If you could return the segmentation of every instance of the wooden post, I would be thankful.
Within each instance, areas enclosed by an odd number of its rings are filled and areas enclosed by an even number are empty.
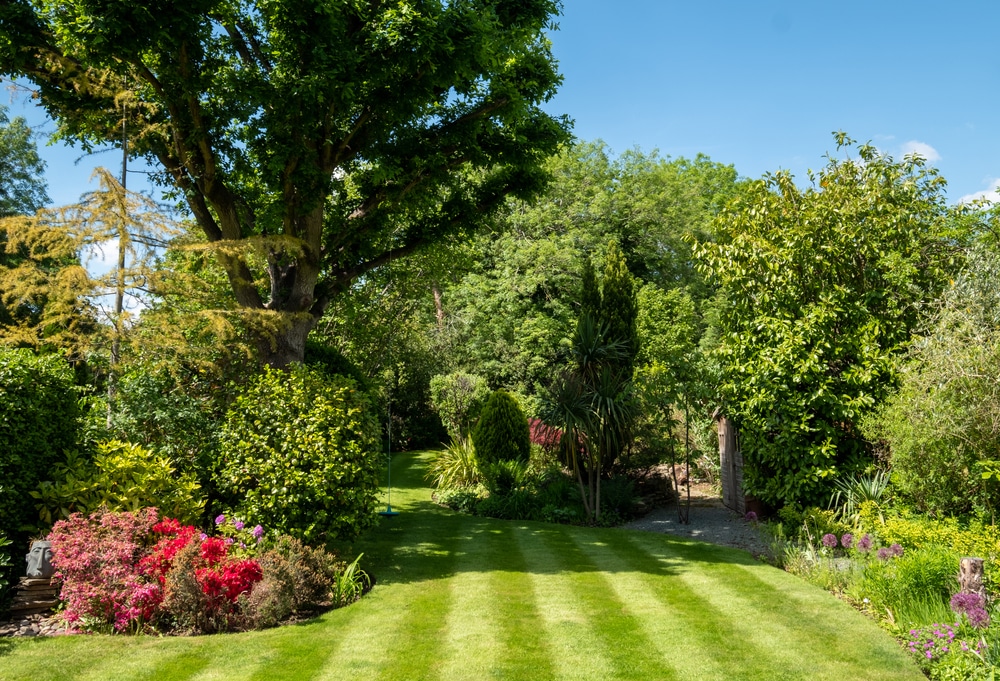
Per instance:
[[[741,515],[745,514],[746,510],[742,480],[742,456],[737,445],[737,436],[735,426],[720,410],[716,410],[713,417],[717,422],[720,457],[720,479],[723,495],[723,502],[725,506]]]
[[[960,561],[960,566],[958,578],[961,593],[972,593],[980,595],[985,600],[985,588],[983,584],[984,564],[984,559],[975,557],[963,557]]]

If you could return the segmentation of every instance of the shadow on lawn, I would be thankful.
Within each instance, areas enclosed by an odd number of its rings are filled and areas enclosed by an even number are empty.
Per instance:
[[[364,551],[366,562],[383,583],[407,583],[446,578],[462,572],[489,572],[497,570],[543,574],[598,572],[640,572],[662,576],[677,574],[682,566],[698,563],[705,565],[759,565],[757,561],[745,552],[668,535],[615,528],[593,528],[524,521],[508,521],[464,515],[439,506],[430,499],[430,490],[422,478],[427,454],[396,454],[393,459],[393,507],[400,515],[382,518],[379,525],[352,548],[355,552]],[[603,556],[601,568],[591,559],[590,547]],[[641,546],[633,540],[641,537]]]

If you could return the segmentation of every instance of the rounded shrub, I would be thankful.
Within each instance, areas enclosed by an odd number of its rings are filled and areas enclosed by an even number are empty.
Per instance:
[[[171,459],[136,444],[118,441],[98,442],[94,455],[90,459],[74,451],[67,452],[65,459],[54,467],[49,479],[41,483],[30,495],[36,499],[40,518],[43,524],[50,525],[74,512],[88,514],[103,508],[109,511],[126,511],[153,506],[163,514],[186,523],[197,523],[202,514],[206,497],[193,473],[178,472]]]
[[[228,510],[245,519],[312,544],[335,538],[352,538],[374,523],[380,469],[378,425],[366,395],[357,389],[354,380],[340,376],[329,377],[299,364],[284,370],[267,369],[247,386],[228,413],[221,434],[221,461],[215,478]]]
[[[482,410],[479,420],[472,432],[472,438],[479,461],[483,464],[488,464],[501,461],[515,461],[528,462],[530,455],[530,436],[527,418],[516,400],[509,394],[501,389],[491,395]]]
[[[22,528],[36,524],[36,508],[30,493],[49,473],[53,465],[63,457],[63,451],[76,445],[78,430],[78,409],[72,369],[61,357],[54,355],[37,356],[27,349],[0,350],[0,480],[4,481],[0,495],[0,526],[20,544]]]

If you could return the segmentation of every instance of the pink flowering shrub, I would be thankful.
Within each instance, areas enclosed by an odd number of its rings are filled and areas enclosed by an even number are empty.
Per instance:
[[[66,603],[64,616],[68,621],[99,628],[110,625],[117,631],[157,624],[170,619],[211,623],[210,631],[229,627],[239,620],[234,615],[238,598],[248,594],[263,575],[260,564],[254,560],[228,555],[234,538],[208,537],[195,528],[168,517],[158,521],[156,509],[149,508],[135,513],[98,511],[87,517],[77,513],[56,524],[49,536],[53,549],[53,562],[62,581],[62,598]],[[170,576],[175,583],[188,583],[199,593],[193,598],[164,600]],[[175,612],[179,608],[199,608],[201,613]],[[178,569],[188,574],[178,577]]]
[[[157,520],[157,509],[149,508],[138,512],[107,512],[99,510],[87,517],[77,513],[55,524],[47,539],[52,543],[54,565],[57,577],[62,580],[61,598],[66,604],[64,616],[68,622],[89,625],[111,625],[120,632],[132,623],[149,620],[158,597],[157,588],[140,569],[140,562],[149,549],[151,531]]]

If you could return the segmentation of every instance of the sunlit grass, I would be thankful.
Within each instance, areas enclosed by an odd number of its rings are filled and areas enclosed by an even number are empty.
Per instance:
[[[631,531],[498,521],[459,515],[432,504],[422,478],[429,455],[397,455],[393,463],[393,507],[401,515],[383,519],[379,528],[344,554],[365,551],[364,564],[377,578],[376,588],[360,602],[299,625],[246,634],[180,638],[82,636],[34,641],[0,641],[0,679],[192,679],[279,680],[286,679],[414,680],[419,679],[741,679],[923,679],[894,641],[869,621],[822,590],[754,560],[746,553],[666,536]]]

